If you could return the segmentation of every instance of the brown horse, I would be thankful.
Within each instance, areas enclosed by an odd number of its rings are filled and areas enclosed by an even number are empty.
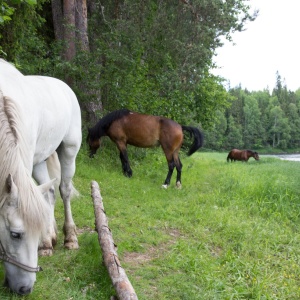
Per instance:
[[[229,162],[229,160],[234,161],[238,160],[239,161],[248,161],[250,157],[252,157],[256,160],[259,160],[259,156],[257,152],[250,150],[244,150],[232,149],[229,153],[227,157],[227,162]]]
[[[93,157],[100,145],[100,138],[107,135],[117,146],[120,152],[120,158],[124,175],[130,177],[132,176],[132,171],[129,162],[127,152],[127,143],[137,147],[148,148],[160,145],[165,153],[168,165],[168,173],[163,186],[166,189],[170,182],[174,168],[176,167],[177,175],[176,186],[181,188],[181,175],[182,165],[179,156],[179,151],[182,145],[184,136],[183,131],[189,132],[189,134],[194,136],[194,140],[187,154],[191,155],[199,149],[203,143],[203,135],[196,127],[183,126],[170,119],[164,117],[142,114],[131,111],[127,109],[121,109],[110,113],[105,116],[92,128],[88,129],[88,135],[87,139],[90,149],[90,157]]]

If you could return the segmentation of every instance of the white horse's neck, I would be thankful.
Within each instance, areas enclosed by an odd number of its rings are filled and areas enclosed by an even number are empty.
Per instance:
[[[18,188],[18,208],[24,219],[26,227],[34,231],[43,228],[48,212],[48,207],[41,194],[31,178],[31,174],[24,164],[28,156],[29,152],[28,146],[24,138],[23,126],[19,109],[15,102],[8,97],[4,97],[0,90],[0,137],[6,137],[4,138],[0,138],[0,163],[1,167],[0,178],[0,192],[3,196],[6,192],[6,182],[9,175],[12,176]],[[5,196],[0,203],[0,209],[3,205],[5,200]],[[35,198],[35,202],[31,200]]]

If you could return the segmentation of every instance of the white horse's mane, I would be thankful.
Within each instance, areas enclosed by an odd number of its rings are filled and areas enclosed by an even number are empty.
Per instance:
[[[42,232],[46,229],[47,219],[49,216],[49,206],[41,193],[38,189],[24,163],[29,156],[29,151],[23,124],[19,106],[10,98],[3,95],[0,89],[0,164],[1,168],[0,177],[0,194],[4,199],[0,202],[0,210],[3,206],[5,201],[5,194],[6,180],[9,174],[11,174],[15,183],[18,188],[18,210],[24,222],[26,229],[32,232]]]

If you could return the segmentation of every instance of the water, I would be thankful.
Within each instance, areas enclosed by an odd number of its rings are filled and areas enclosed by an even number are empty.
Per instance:
[[[300,154],[284,154],[280,155],[265,155],[266,158],[267,157],[277,157],[283,160],[294,161],[299,161],[300,163]],[[263,156],[264,156],[264,155],[260,155]]]

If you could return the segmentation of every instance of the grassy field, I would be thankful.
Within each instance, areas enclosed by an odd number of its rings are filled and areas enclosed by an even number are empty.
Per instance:
[[[100,150],[95,159],[89,159],[84,148],[79,154],[74,182],[81,195],[72,201],[73,215],[78,228],[80,249],[76,251],[64,250],[61,230],[63,219],[62,200],[57,200],[56,215],[60,231],[58,244],[52,257],[41,257],[39,263],[45,270],[38,274],[33,294],[22,298],[38,300],[53,299],[57,300],[108,299],[115,293],[103,263],[97,235],[94,231],[94,214],[90,184],[93,179],[98,182],[114,240],[118,247],[119,258],[139,298],[147,300],[180,299],[300,299],[300,270],[299,266],[300,252],[300,202],[299,195],[300,163],[285,161],[273,158],[263,158],[258,162],[250,159],[248,163],[226,163],[226,153],[211,153],[199,152],[190,157],[181,155],[183,165],[182,190],[175,189],[175,177],[167,190],[161,188],[167,172],[165,158],[160,149],[145,150],[129,148],[133,177],[129,179],[122,175],[118,154],[114,148]],[[0,288],[0,299],[21,299],[4,288]],[[3,267],[0,268],[0,281],[4,278]]]

